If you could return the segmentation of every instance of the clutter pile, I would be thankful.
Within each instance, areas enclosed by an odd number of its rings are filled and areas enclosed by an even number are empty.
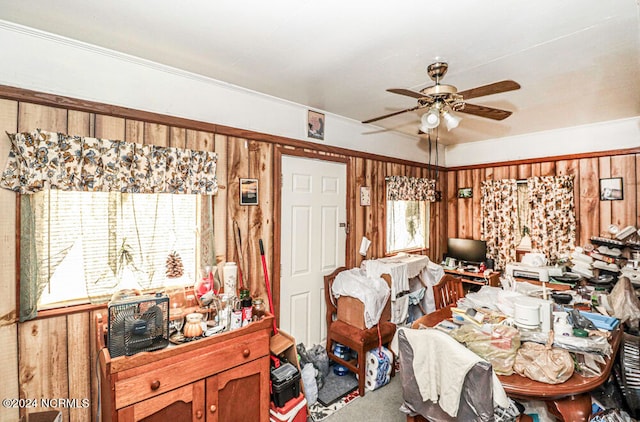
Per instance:
[[[556,384],[566,382],[575,372],[585,378],[601,376],[607,360],[614,359],[611,341],[615,330],[617,338],[622,338],[616,369],[608,383],[615,382],[621,398],[610,406],[625,407],[637,418],[640,409],[640,369],[632,368],[633,374],[629,374],[629,350],[637,350],[640,340],[640,231],[631,225],[620,230],[612,227],[608,235],[591,237],[590,242],[566,253],[563,262],[549,263],[542,254],[534,253],[535,257],[542,256],[537,264],[526,262],[513,264],[502,278],[503,289],[484,286],[478,291],[469,293],[452,310],[452,319],[441,323],[435,327],[445,332],[491,363],[498,374],[516,373],[543,383]],[[536,281],[529,283],[521,278],[526,269]],[[506,331],[504,327],[519,333],[514,335]],[[626,362],[621,364],[622,357],[626,357]]]

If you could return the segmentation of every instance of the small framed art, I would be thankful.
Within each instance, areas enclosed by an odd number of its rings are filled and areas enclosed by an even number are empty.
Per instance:
[[[239,186],[240,186],[240,205],[258,205],[258,179],[249,179],[241,178]]]
[[[324,138],[325,118],[324,114],[315,111],[309,110],[308,111],[307,127],[308,133],[308,137],[316,139],[323,140]]]
[[[470,187],[466,187],[462,188],[459,188],[458,191],[458,198],[472,198],[473,196],[473,189]]]
[[[615,178],[607,178],[599,180],[600,184],[600,201],[623,200],[623,180],[620,176]]]

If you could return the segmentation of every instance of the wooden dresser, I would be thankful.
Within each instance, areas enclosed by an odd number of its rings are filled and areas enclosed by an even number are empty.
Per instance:
[[[270,372],[269,343],[273,317],[269,316],[236,330],[180,345],[173,345],[161,350],[111,358],[105,344],[106,324],[99,315],[96,319],[96,340],[99,353],[100,377],[100,390],[103,422],[161,421],[165,422],[200,421],[212,422],[269,421],[269,390]]]

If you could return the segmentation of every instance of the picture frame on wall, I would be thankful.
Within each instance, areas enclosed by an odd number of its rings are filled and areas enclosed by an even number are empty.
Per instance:
[[[613,178],[605,178],[599,180],[600,190],[600,201],[624,200],[623,189],[623,178],[619,177]]]
[[[325,115],[316,111],[308,110],[307,129],[308,137],[320,140],[324,140],[325,122]]]
[[[458,191],[458,198],[472,198],[473,196],[473,189],[470,187],[466,187],[462,188],[459,188]]]
[[[258,179],[241,178],[239,185],[239,193],[240,205],[258,205]]]

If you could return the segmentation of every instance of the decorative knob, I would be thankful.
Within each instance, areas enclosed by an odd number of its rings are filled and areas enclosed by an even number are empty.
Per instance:
[[[195,415],[197,419],[202,419],[203,415],[203,412],[201,410],[197,410]]]
[[[215,413],[217,409],[218,408],[214,405],[211,405],[210,407],[210,411],[211,413]]]
[[[158,380],[154,380],[150,385],[151,389],[155,391],[156,390],[158,390],[160,386],[160,381]]]
[[[250,349],[244,349],[242,353],[245,358],[249,357],[250,353]]]

